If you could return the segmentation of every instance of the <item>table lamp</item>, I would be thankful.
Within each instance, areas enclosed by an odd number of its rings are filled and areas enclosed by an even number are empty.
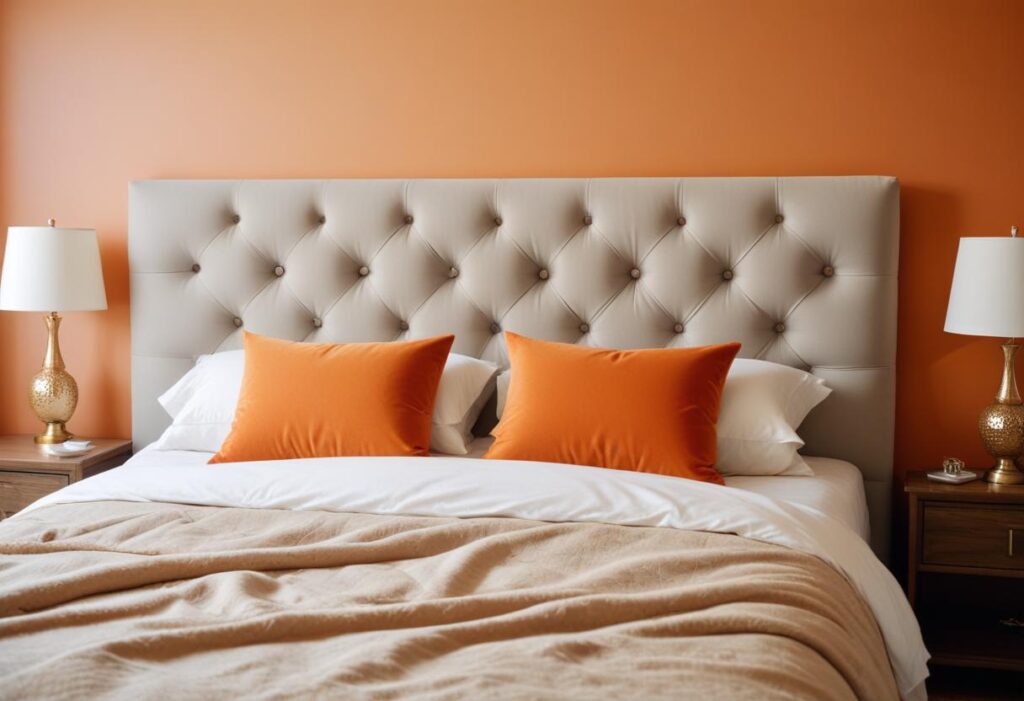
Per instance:
[[[1024,473],[1017,468],[1015,460],[1024,449],[1024,408],[1016,383],[1014,367],[1015,355],[1021,346],[1015,340],[1024,336],[1024,238],[1017,238],[1017,227],[1012,227],[1010,237],[973,237],[960,239],[944,329],[948,333],[1008,338],[1002,345],[1004,360],[1002,379],[995,402],[984,408],[979,416],[979,428],[983,445],[997,463],[985,475],[986,481],[999,484],[1024,484]]]
[[[59,345],[58,333],[61,320],[60,311],[105,310],[107,306],[96,234],[93,229],[57,228],[51,218],[45,227],[9,227],[0,282],[0,310],[45,312],[48,332],[48,342],[42,370],[33,377],[30,388],[30,403],[38,418],[46,424],[46,429],[35,437],[35,442],[47,444],[60,443],[71,437],[64,426],[73,414],[78,400],[77,384],[65,368]]]

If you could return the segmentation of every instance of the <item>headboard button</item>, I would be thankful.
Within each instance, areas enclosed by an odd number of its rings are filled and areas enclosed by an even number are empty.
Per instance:
[[[775,217],[775,222],[778,223],[782,223],[784,220],[784,216],[781,214],[777,214]]]
[[[592,216],[588,214],[584,216],[583,221],[584,225],[590,226],[593,222]]]
[[[364,265],[359,268],[358,271],[359,276],[364,277],[368,275],[369,275],[370,271],[368,267]]]
[[[549,279],[550,275],[549,271],[546,269],[540,269],[537,274],[539,279],[544,280]]]
[[[242,327],[243,323],[242,319],[238,317],[234,317],[233,322],[234,326],[239,328]]]
[[[681,323],[676,323],[673,328],[673,329],[676,334],[679,334],[683,333],[684,329],[684,325]]]
[[[590,327],[588,323],[584,322],[579,325],[579,331],[584,334],[588,333],[590,331]]]
[[[403,320],[404,321],[400,321],[399,326],[400,330],[404,332],[409,330],[409,326],[408,322]]]
[[[640,278],[641,276],[641,271],[637,268],[633,268],[630,272],[630,277],[634,279],[635,280]]]
[[[274,275],[278,277],[282,277],[285,272],[285,268],[280,265],[276,265],[273,270]]]
[[[677,217],[677,222],[678,226],[685,226],[686,222],[686,218],[682,216]]]
[[[832,277],[835,273],[834,267],[830,265],[825,265],[822,269],[821,273],[825,277]]]
[[[320,214],[317,218],[317,222],[320,224],[325,224],[326,222],[326,217],[324,214]]]
[[[312,325],[316,328],[321,328],[322,326],[322,320],[318,317],[314,317],[312,320]]]
[[[192,272],[195,273],[199,273],[201,269],[201,267],[199,263],[194,263],[191,267]]]
[[[407,214],[406,216],[405,214],[404,221],[406,225],[411,224],[415,221],[412,215]]]
[[[503,224],[503,220],[501,216],[496,216],[494,219],[494,223],[496,226],[500,226]]]
[[[492,322],[490,325],[490,330],[492,334],[498,334],[502,331],[500,325],[496,322]]]
[[[237,224],[240,223],[240,216],[237,214],[233,214],[230,219],[233,224]]]
[[[774,331],[777,333],[783,333],[786,329],[786,325],[781,321],[774,324]]]
[[[454,279],[458,277],[459,273],[459,270],[455,267],[451,267],[448,272],[448,276],[450,279]]]
[[[734,279],[734,272],[730,269],[725,269],[721,275],[722,279],[727,281]]]

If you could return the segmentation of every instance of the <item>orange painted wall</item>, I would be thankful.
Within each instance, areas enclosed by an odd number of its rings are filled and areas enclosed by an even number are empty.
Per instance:
[[[65,355],[81,386],[82,403],[71,427],[84,435],[130,434],[128,287],[126,259],[127,185],[131,179],[162,177],[586,176],[672,175],[893,174],[903,181],[897,459],[901,467],[931,464],[951,452],[982,463],[974,417],[995,391],[1000,362],[996,341],[945,335],[941,329],[958,236],[999,233],[1024,220],[1024,46],[1024,2],[1007,1],[787,0],[503,0],[276,0],[1,0],[0,16],[0,225],[41,223],[51,216],[68,225],[94,226],[100,233],[111,310],[68,315],[64,328]],[[42,361],[43,321],[32,315],[1,313],[0,326],[0,433],[37,428],[24,396],[26,383]]]

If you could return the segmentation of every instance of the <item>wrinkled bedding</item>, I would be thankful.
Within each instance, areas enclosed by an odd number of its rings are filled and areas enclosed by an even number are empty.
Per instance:
[[[206,507],[148,503],[94,502],[44,507],[0,527],[0,695],[9,698],[218,698],[244,691],[247,698],[341,697],[346,698],[572,698],[898,699],[883,640],[871,612],[839,573],[814,556],[730,535],[592,523],[551,523],[505,518],[462,519]]]
[[[123,466],[55,492],[0,525],[0,698],[332,698],[405,699],[550,698],[921,699],[928,655],[912,612],[896,581],[854,531],[816,510],[728,487],[648,474],[555,464],[444,458],[328,458],[221,465]]]

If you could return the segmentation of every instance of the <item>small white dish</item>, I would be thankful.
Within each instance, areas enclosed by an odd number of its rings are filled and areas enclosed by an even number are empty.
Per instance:
[[[84,455],[91,451],[93,448],[91,441],[68,441],[58,444],[49,444],[43,446],[44,452],[55,457],[76,457]]]

